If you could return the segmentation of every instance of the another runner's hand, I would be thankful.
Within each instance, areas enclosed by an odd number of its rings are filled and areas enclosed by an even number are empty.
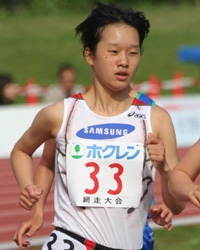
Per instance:
[[[173,227],[172,222],[172,220],[173,214],[169,208],[167,208],[165,204],[160,204],[158,205],[152,205],[150,208],[149,212],[150,216],[155,223],[161,226],[162,226],[169,231],[171,231]]]
[[[200,208],[200,186],[198,186],[194,184],[194,189],[189,192],[188,197],[191,202],[192,203],[199,208]]]
[[[164,145],[160,140],[155,138],[152,133],[150,133],[146,142],[147,148],[148,154],[149,152],[149,157],[153,164],[155,168],[159,171],[163,169],[165,165],[166,161],[165,160],[165,150]]]
[[[41,196],[43,192],[43,189],[41,187],[34,185],[27,185],[22,191],[20,195],[20,199],[19,202],[20,206],[28,210],[29,210],[37,203]]]

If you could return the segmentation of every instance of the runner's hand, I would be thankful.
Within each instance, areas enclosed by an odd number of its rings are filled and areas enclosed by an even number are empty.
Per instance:
[[[153,164],[155,168],[159,171],[163,169],[166,163],[165,158],[165,150],[164,145],[160,140],[155,138],[152,133],[150,133],[146,142],[148,154],[149,154],[149,157]]]
[[[42,217],[38,216],[31,216],[29,219],[21,224],[20,225],[17,230],[13,238],[13,239],[19,247],[26,247],[30,245],[30,242],[23,239],[23,236],[29,237],[34,236],[32,235],[42,227],[43,221]]]
[[[188,197],[192,204],[193,204],[199,208],[200,208],[200,186],[198,186],[194,184],[194,189],[189,192]]]
[[[43,192],[43,191],[42,187],[34,185],[27,185],[22,191],[20,195],[20,199],[19,202],[20,206],[28,210],[30,210],[39,200]]]
[[[173,227],[172,222],[173,213],[171,211],[165,204],[161,204],[157,205],[153,205],[150,207],[149,214],[152,219],[154,222],[155,223],[161,226],[162,226],[169,231],[171,231]]]

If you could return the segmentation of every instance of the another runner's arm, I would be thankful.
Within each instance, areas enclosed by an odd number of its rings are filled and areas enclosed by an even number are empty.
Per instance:
[[[56,106],[59,104],[54,104],[56,105],[49,106],[41,110],[36,116],[31,126],[17,142],[14,147],[11,153],[11,163],[13,170],[14,174],[19,185],[21,191],[28,185],[33,185],[33,174],[32,159],[32,155],[37,148],[45,141],[51,138],[55,138],[57,134],[58,128],[57,130],[58,122],[60,127],[60,125],[58,116],[56,110]],[[56,124],[55,121],[58,121]]]
[[[194,181],[199,174],[200,172],[200,156],[199,152],[200,148],[200,138],[188,151],[183,157],[173,170],[169,181],[169,189],[172,194],[177,198],[184,201],[190,201],[195,205],[200,208],[200,187],[194,183]]]
[[[159,170],[160,180],[163,199],[165,203],[171,210],[174,214],[178,214],[179,213],[184,209],[185,205],[185,203],[179,200],[178,200],[169,192],[168,185],[169,178],[172,170],[178,162],[179,158],[178,157],[176,139],[176,137],[172,121],[170,116],[167,111],[164,110],[158,106],[157,106],[152,109],[152,117],[151,115],[154,136],[155,136],[163,142],[165,149],[165,156],[166,162],[163,168]]]

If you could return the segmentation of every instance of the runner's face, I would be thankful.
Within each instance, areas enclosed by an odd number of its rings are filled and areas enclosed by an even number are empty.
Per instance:
[[[139,37],[138,33],[136,29],[128,25],[124,24],[113,24],[105,27],[102,32],[101,39],[97,46],[95,55],[90,54],[90,60],[86,61],[92,66],[94,78],[94,84],[98,85],[99,84],[110,91],[120,91],[128,87],[136,72],[140,61],[140,54]]]

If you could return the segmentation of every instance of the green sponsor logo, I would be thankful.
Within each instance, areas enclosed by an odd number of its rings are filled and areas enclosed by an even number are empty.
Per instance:
[[[70,148],[70,155],[75,159],[79,159],[83,157],[85,153],[86,149],[85,151],[85,146],[83,144],[79,143],[73,143]]]

